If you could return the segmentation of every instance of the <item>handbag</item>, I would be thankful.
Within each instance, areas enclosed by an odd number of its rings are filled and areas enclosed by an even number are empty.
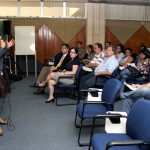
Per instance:
[[[127,68],[131,73],[131,76],[135,78],[137,78],[141,76],[141,72],[136,68],[130,65],[128,65]]]

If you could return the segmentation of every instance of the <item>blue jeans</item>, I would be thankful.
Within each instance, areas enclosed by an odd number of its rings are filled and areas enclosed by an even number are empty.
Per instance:
[[[128,69],[124,69],[118,74],[117,79],[121,80],[121,85],[122,83],[121,88],[119,94],[123,93],[124,91],[125,86],[124,81],[125,83],[127,79],[131,79],[131,73]],[[140,82],[145,81],[145,78],[139,77],[140,78],[136,78],[136,81]]]
[[[88,90],[87,89],[95,86],[96,84],[96,86],[101,85],[101,84],[106,82],[108,79],[103,77],[100,77],[96,79],[95,73],[93,72],[88,74],[87,74],[81,77],[80,82],[79,88],[80,90],[84,89]],[[85,95],[85,92],[80,92],[79,96],[80,95],[81,96]]]
[[[121,99],[122,101],[123,99],[123,111],[127,112],[127,114],[128,114],[133,104],[140,98],[142,98],[150,100],[150,87],[145,87],[147,86],[143,87],[142,87],[136,90],[124,93],[123,93],[120,95]]]
[[[130,78],[131,74],[131,73],[128,69],[124,69],[117,75],[117,79],[121,80],[121,85],[122,83],[121,88],[119,94],[120,92],[120,94],[124,92],[124,86],[125,88],[124,82],[126,82],[126,80]]]

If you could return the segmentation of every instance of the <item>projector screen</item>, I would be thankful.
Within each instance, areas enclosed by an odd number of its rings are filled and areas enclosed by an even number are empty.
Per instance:
[[[15,26],[15,55],[35,55],[35,26]]]

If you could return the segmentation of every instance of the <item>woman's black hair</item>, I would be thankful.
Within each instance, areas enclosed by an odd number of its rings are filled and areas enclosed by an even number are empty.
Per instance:
[[[125,48],[124,45],[120,44],[119,44],[115,47],[119,46],[120,47],[122,52],[124,53],[125,52]]]
[[[143,54],[146,56],[145,59],[150,58],[150,52],[147,48],[142,50],[139,52]]]
[[[74,49],[76,54],[78,54],[79,53],[77,48],[73,47],[69,49],[71,50],[69,51],[70,53],[72,49]],[[79,59],[79,55],[78,55],[73,59]]]
[[[147,46],[143,43],[141,43],[140,48],[140,50],[142,46],[143,47],[142,50],[147,49]]]
[[[132,53],[132,49],[130,48],[126,48],[125,51],[125,53],[127,49],[128,51],[129,49],[130,53]]]

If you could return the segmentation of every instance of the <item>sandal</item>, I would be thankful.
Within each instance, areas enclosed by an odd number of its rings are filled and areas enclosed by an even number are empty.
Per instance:
[[[4,135],[3,134],[3,132],[1,128],[0,129],[0,136]]]
[[[46,87],[47,84],[41,83],[39,83],[38,86],[39,88],[43,88]]]
[[[8,122],[0,118],[0,124],[4,125],[8,124]]]

